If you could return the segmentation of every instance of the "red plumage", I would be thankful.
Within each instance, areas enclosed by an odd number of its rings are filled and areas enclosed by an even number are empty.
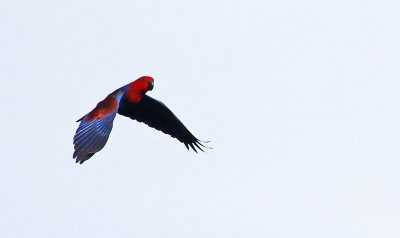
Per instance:
[[[107,96],[103,101],[99,102],[95,108],[85,116],[87,121],[91,121],[95,119],[100,119],[102,118],[106,115],[111,113],[117,109],[119,102],[117,98],[115,97],[118,93],[118,91],[115,91],[115,92]]]

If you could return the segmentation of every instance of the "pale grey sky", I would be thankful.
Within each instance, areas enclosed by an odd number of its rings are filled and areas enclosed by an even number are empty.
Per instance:
[[[398,12],[400,5],[397,1],[208,1],[37,1],[0,1],[0,66],[2,123],[0,181],[0,232],[2,237],[175,237],[272,237],[277,238],[400,237],[400,157],[400,96],[400,16]],[[172,138],[127,118],[117,116],[109,141],[104,149],[82,165],[74,164],[72,139],[78,124],[74,122],[89,111],[112,91],[143,75],[155,77],[155,88],[149,95],[164,102],[196,136],[203,140],[211,140],[212,150],[197,155]]]

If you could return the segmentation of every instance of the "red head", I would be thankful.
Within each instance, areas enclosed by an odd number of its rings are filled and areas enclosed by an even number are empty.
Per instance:
[[[148,76],[143,76],[129,84],[129,87],[126,93],[128,99],[132,102],[139,102],[145,93],[152,90],[154,86],[154,80],[152,77]]]

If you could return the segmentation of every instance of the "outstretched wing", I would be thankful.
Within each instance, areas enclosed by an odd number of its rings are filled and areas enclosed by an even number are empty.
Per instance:
[[[74,150],[73,158],[76,158],[76,162],[81,164],[85,161],[92,157],[95,153],[101,150],[105,145],[108,139],[113,126],[113,121],[115,117],[116,113],[112,113],[107,115],[100,119],[94,119],[90,121],[86,121],[86,115],[82,120],[78,128],[74,137]]]
[[[166,134],[170,135],[172,137],[177,139],[185,145],[189,150],[189,146],[197,153],[196,147],[202,151],[204,150],[200,147],[205,147],[201,143],[183,124],[168,108],[165,104],[146,95],[144,95],[142,99],[137,103],[133,103],[124,97],[121,99],[119,108],[118,113],[122,115],[146,124],[151,127],[161,131]]]
[[[74,150],[73,158],[76,158],[76,162],[81,164],[85,161],[92,157],[95,153],[99,152],[105,145],[108,139],[113,126],[113,121],[116,115],[118,108],[119,101],[122,95],[122,93],[116,91],[108,96],[107,98],[102,101],[89,113],[80,119],[79,118],[80,123],[73,140],[74,146]]]

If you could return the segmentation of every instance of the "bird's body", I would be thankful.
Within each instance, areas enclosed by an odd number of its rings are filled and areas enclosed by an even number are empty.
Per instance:
[[[189,146],[197,153],[196,147],[203,151],[201,147],[205,147],[201,143],[165,105],[161,102],[145,95],[146,92],[153,89],[154,83],[154,79],[148,76],[144,76],[116,90],[107,96],[103,101],[99,102],[93,110],[78,120],[80,124],[74,137],[74,150],[73,158],[76,158],[76,162],[82,163],[90,158],[104,147],[107,141],[113,126],[113,121],[117,113],[146,124],[151,127],[161,131],[181,141],[189,150]]]

